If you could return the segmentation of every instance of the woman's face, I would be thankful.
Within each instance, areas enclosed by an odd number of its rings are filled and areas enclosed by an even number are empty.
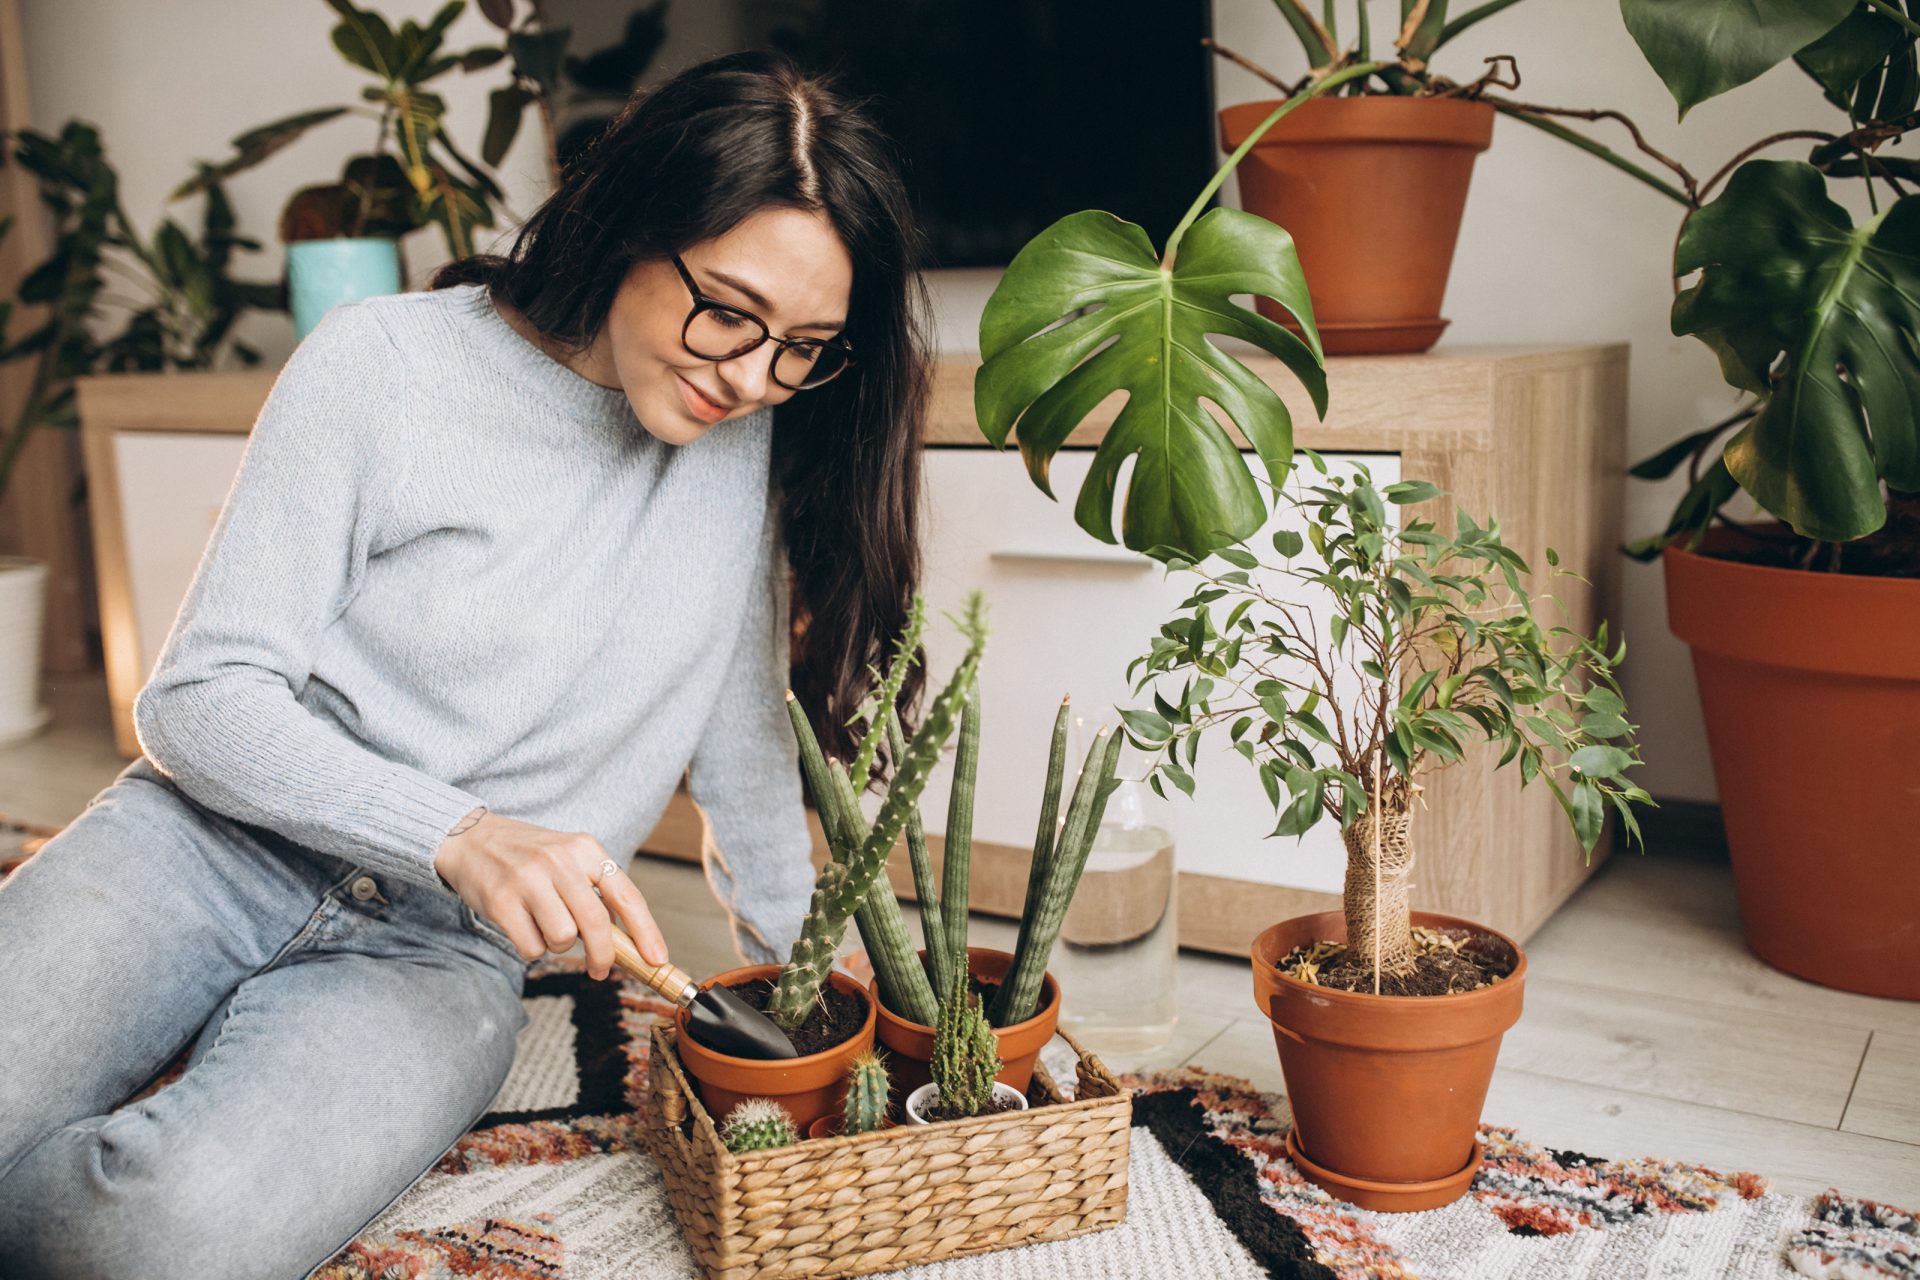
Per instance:
[[[652,260],[635,265],[614,298],[606,324],[588,352],[581,372],[596,382],[623,389],[638,420],[650,434],[672,445],[691,443],[722,422],[803,394],[779,385],[771,378],[771,364],[780,348],[771,340],[740,356],[716,362],[692,354],[682,342],[682,328],[693,305],[692,294],[670,260]],[[691,246],[679,256],[703,295],[759,316],[773,337],[831,339],[844,329],[853,277],[851,258],[830,223],[818,213],[780,207],[755,213],[724,235]]]

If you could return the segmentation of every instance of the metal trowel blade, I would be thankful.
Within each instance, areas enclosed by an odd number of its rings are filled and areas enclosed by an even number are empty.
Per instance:
[[[692,1001],[687,1013],[690,1031],[701,1044],[716,1052],[742,1058],[766,1060],[795,1058],[798,1054],[787,1034],[761,1012],[755,1009],[726,987],[714,986],[703,991]]]

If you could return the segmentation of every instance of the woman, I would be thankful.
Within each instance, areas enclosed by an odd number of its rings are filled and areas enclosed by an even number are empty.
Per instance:
[[[509,257],[453,263],[431,291],[337,309],[298,350],[275,385],[181,612],[134,712],[145,753],[0,889],[0,1275],[291,1278],[326,1260],[444,1153],[496,1094],[513,1058],[525,962],[581,942],[593,977],[608,975],[616,920],[651,960],[665,958],[659,933],[625,866],[688,767],[722,853],[707,870],[749,959],[784,958],[812,883],[794,746],[784,709],[791,613],[804,628],[790,680],[843,756],[864,672],[902,621],[916,581],[915,505],[925,371],[915,240],[887,147],[864,114],[778,60],[746,54],[704,64],[635,100],[521,232]],[[190,1043],[186,1074],[138,1103],[118,1105]]]

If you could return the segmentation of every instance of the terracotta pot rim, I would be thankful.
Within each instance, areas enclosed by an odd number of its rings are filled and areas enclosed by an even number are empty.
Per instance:
[[[1495,110],[1491,104],[1469,100],[1410,97],[1392,94],[1365,94],[1355,97],[1317,97],[1299,106],[1257,142],[1255,151],[1266,147],[1408,145],[1464,148],[1477,153],[1490,147]],[[1237,147],[1259,122],[1279,106],[1284,99],[1267,99],[1229,105],[1216,112],[1223,140],[1229,148]]]
[[[1269,937],[1298,924],[1325,916],[1341,916],[1338,910],[1290,917],[1275,923],[1257,935],[1252,945],[1252,958],[1261,962],[1265,976],[1277,985],[1327,1003],[1331,1007],[1404,1007],[1472,1009],[1480,1005],[1505,1001],[1511,984],[1517,984],[1526,976],[1527,960],[1524,948],[1502,932],[1464,918],[1419,911],[1411,912],[1413,923],[1429,927],[1458,927],[1495,940],[1509,947],[1517,958],[1514,968],[1499,982],[1474,991],[1439,995],[1393,995],[1345,991],[1304,982],[1285,973],[1272,962],[1279,956],[1262,953]]]
[[[876,1018],[878,1003],[863,986],[846,974],[834,970],[827,979],[837,989],[858,995],[867,1004],[867,1015],[861,1027],[845,1040],[814,1053],[786,1059],[748,1059],[712,1050],[687,1033],[687,1014],[684,1007],[675,1011],[677,1049],[684,1059],[689,1053],[721,1066],[748,1070],[763,1069],[799,1070],[828,1063],[833,1057],[843,1054],[848,1046],[865,1038],[870,1041]],[[785,966],[777,964],[746,965],[722,972],[699,984],[701,989],[776,976]]]
[[[996,1036],[1008,1036],[1030,1029],[1048,1015],[1061,999],[1060,985],[1048,969],[1043,974],[1040,1000],[1033,1015],[1019,1023],[992,1028]],[[909,1031],[931,1036],[936,1029],[926,1024],[921,1024],[896,1014],[887,1009],[878,992],[877,976],[869,988],[870,1002],[877,1012],[879,1020]],[[1006,957],[1011,967],[1012,953],[993,948],[968,946],[969,959],[978,954]],[[919,954],[924,957],[926,952],[922,949]]]
[[[1756,564],[1728,557],[1710,554],[1707,549],[1691,550],[1673,542],[1662,551],[1663,558],[1709,563],[1728,573],[1747,576],[1757,581],[1764,577],[1790,576],[1803,580],[1817,580],[1823,583],[1843,584],[1862,584],[1859,590],[1874,590],[1907,591],[1913,593],[1916,603],[1920,603],[1920,579],[1878,575],[1839,574],[1777,566]],[[1707,541],[1709,547],[1715,540],[1710,535]],[[1848,586],[1835,586],[1840,590],[1847,590]]]

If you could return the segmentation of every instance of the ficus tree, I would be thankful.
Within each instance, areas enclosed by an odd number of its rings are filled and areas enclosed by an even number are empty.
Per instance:
[[[1283,527],[1258,554],[1242,540],[1199,562],[1165,546],[1151,551],[1170,571],[1193,575],[1195,588],[1127,671],[1137,696],[1153,690],[1151,704],[1122,712],[1128,734],[1153,757],[1148,783],[1163,795],[1168,783],[1191,797],[1202,740],[1224,728],[1229,747],[1257,771],[1278,819],[1273,836],[1299,836],[1324,819],[1339,824],[1348,856],[1343,899],[1350,955],[1379,979],[1411,973],[1416,958],[1407,888],[1414,865],[1413,818],[1422,777],[1490,746],[1496,766],[1517,765],[1521,781],[1549,786],[1583,846],[1591,853],[1611,811],[1637,841],[1633,805],[1649,798],[1626,778],[1639,756],[1614,672],[1625,645],[1608,652],[1605,623],[1591,636],[1540,619],[1529,565],[1503,540],[1496,520],[1480,524],[1462,509],[1450,531],[1424,519],[1398,520],[1393,509],[1443,496],[1419,479],[1378,486],[1364,465],[1338,470],[1306,451],[1314,475],[1275,492],[1275,502],[1300,516],[1305,533]],[[1567,573],[1548,552],[1552,575]]]

